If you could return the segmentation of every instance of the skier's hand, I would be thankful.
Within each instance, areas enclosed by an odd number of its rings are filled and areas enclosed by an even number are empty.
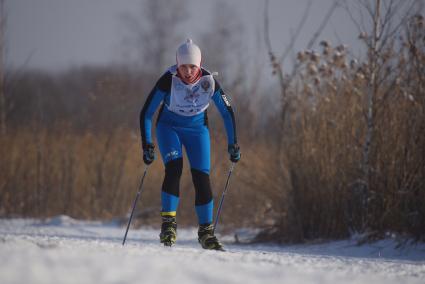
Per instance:
[[[149,144],[144,145],[143,150],[143,160],[146,165],[148,165],[152,163],[155,159],[155,153],[154,149],[155,147],[154,145],[149,143]]]
[[[228,152],[230,155],[230,161],[236,163],[240,160],[241,156],[240,149],[238,145],[236,144],[232,144],[228,146]]]

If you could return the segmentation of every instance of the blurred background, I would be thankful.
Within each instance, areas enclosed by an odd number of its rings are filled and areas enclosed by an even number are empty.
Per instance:
[[[0,0],[0,217],[46,217],[61,214],[83,219],[126,219],[144,169],[139,130],[139,113],[148,94],[161,74],[175,62],[175,49],[187,38],[192,38],[202,49],[204,68],[219,72],[218,79],[230,97],[236,114],[238,137],[243,157],[234,170],[220,222],[225,230],[250,227],[259,229],[258,241],[296,242],[314,239],[331,239],[360,235],[369,240],[393,234],[425,241],[425,53],[424,0],[295,1],[263,0],[190,0],[176,1],[154,0]],[[158,158],[150,168],[136,214],[136,224],[160,226],[160,193],[164,168]],[[215,108],[209,111],[212,142],[212,183],[217,205],[230,166],[223,124]],[[177,221],[183,226],[196,226],[194,191],[186,159]]]

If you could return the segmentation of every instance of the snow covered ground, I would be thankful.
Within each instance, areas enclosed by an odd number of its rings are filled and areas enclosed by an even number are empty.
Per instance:
[[[228,252],[205,251],[197,243],[195,229],[178,229],[178,243],[172,248],[163,247],[158,241],[158,231],[151,228],[131,229],[125,247],[121,245],[125,228],[113,224],[79,221],[63,215],[49,220],[19,219],[0,219],[0,284],[25,283],[99,283],[174,283],[178,284],[207,283],[282,283],[286,284],[321,283],[386,283],[425,283],[425,245],[407,246],[403,249],[394,249],[394,241],[388,240],[359,247],[349,240],[321,244],[288,246],[244,245],[232,245],[233,236],[222,236]]]

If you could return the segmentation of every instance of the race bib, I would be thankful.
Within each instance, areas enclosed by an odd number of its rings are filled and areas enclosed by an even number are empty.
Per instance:
[[[203,112],[208,108],[211,99],[214,93],[215,84],[214,83],[214,79],[212,75],[207,75],[201,77],[196,83],[192,84],[186,84],[181,81],[181,79],[176,76],[172,76],[171,95],[170,100],[170,104],[168,107],[169,110],[177,114],[187,116],[193,116]]]

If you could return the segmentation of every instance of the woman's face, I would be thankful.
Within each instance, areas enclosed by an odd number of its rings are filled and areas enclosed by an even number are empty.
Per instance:
[[[198,74],[199,70],[199,67],[195,65],[189,64],[183,64],[178,67],[179,72],[182,77],[183,77],[184,81],[189,82],[193,81],[193,79],[195,79]]]

